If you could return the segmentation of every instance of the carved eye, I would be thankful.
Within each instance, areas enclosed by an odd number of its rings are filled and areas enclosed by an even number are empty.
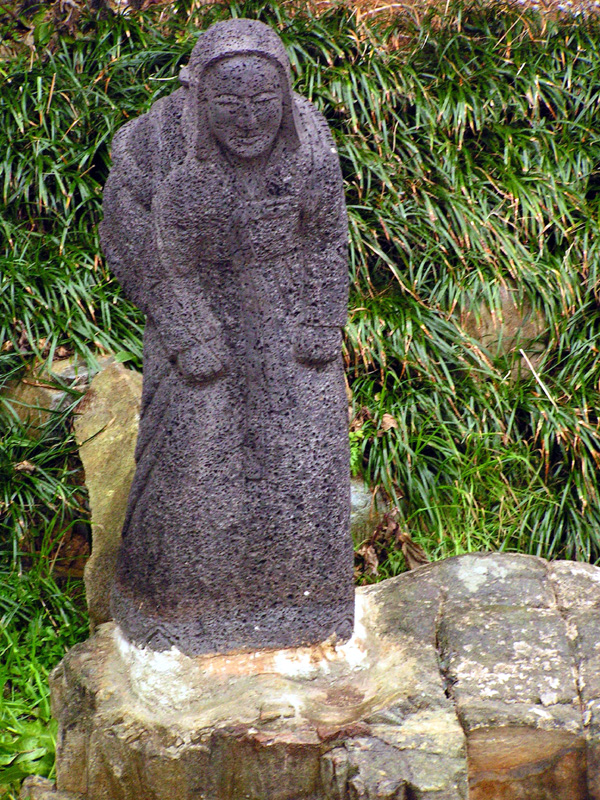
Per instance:
[[[260,105],[266,105],[275,101],[279,101],[278,95],[271,93],[262,93],[257,95],[253,98],[254,102]]]
[[[224,110],[231,111],[236,111],[242,107],[242,104],[239,98],[233,95],[225,95],[221,96],[218,96],[214,101],[216,105],[220,108]]]

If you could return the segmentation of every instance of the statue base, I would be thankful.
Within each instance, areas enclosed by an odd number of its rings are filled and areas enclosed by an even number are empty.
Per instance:
[[[59,722],[56,789],[40,779],[27,779],[21,793],[23,800],[335,800],[475,800],[532,797],[551,800],[600,800],[600,656],[595,645],[600,639],[600,568],[566,562],[551,563],[525,555],[463,555],[357,591],[355,634],[348,643],[249,653],[187,657],[177,651],[155,652],[131,646],[112,622],[100,626],[93,637],[70,651],[51,677],[53,711]]]

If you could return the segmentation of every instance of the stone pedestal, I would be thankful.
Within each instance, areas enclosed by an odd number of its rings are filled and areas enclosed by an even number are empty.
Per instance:
[[[174,651],[158,653],[137,649],[125,642],[113,622],[101,626],[92,638],[72,649],[52,675],[53,710],[59,722],[57,790],[36,779],[25,783],[21,797],[33,800],[466,800],[600,800],[599,714],[600,702],[600,568],[517,555],[469,555],[427,566],[381,584],[356,590],[356,635],[341,647],[332,642],[309,648],[189,658]]]

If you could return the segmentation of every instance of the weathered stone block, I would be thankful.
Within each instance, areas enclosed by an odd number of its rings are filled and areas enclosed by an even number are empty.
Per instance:
[[[476,606],[515,606],[533,608],[549,608],[555,606],[555,598],[552,588],[547,582],[547,562],[542,559],[520,554],[506,554],[499,560],[494,553],[468,555],[459,559],[449,559],[439,564],[440,578],[444,585],[448,608],[452,607],[460,611],[467,603],[469,608]]]
[[[445,615],[440,627],[442,657],[448,681],[464,725],[469,729],[486,725],[493,707],[496,724],[516,725],[515,716],[546,727],[567,725],[576,733],[582,728],[574,662],[565,624],[560,615],[550,610],[522,607],[487,607],[484,619],[479,609]],[[498,718],[500,702],[504,708],[505,721]]]
[[[542,731],[518,727],[510,728],[478,729],[468,739],[469,766],[471,774],[469,800],[587,800],[586,769],[586,748],[584,739],[564,731]]]
[[[89,493],[92,527],[92,553],[86,564],[84,575],[91,630],[101,623],[111,619],[109,607],[110,592],[113,583],[117,556],[121,542],[121,531],[125,517],[129,492],[135,470],[134,452],[137,438],[143,376],[114,362],[94,378],[82,402],[78,407],[74,422],[74,428],[85,473],[85,483]]]
[[[588,789],[590,800],[600,800],[600,598],[599,594],[600,580],[600,570],[592,565],[569,562],[555,562],[549,566],[549,581],[555,591],[558,606],[567,623],[568,634],[577,668],[577,681],[587,742],[587,757]]]
[[[513,381],[531,374],[532,369],[538,371],[546,348],[545,337],[548,326],[543,314],[538,309],[534,309],[530,301],[525,297],[520,297],[515,286],[499,286],[497,290],[497,301],[494,307],[487,302],[481,302],[476,308],[466,309],[461,315],[461,324],[470,336],[480,342],[481,346],[495,359],[502,355],[511,359],[510,377]]]
[[[357,589],[356,631],[350,642],[285,650],[189,657],[175,651],[157,653],[129,645],[112,623],[100,626],[93,638],[73,649],[52,675],[53,710],[59,721],[58,756],[58,800],[65,791],[80,800],[309,800],[467,800],[467,773],[471,800],[599,800],[598,715],[600,695],[595,679],[600,603],[600,569],[586,565],[547,562],[531,557],[480,553],[433,564],[373,586]],[[29,790],[28,800],[50,800]],[[577,585],[586,590],[579,604]]]
[[[365,485],[363,478],[356,477],[351,479],[351,486],[350,527],[353,543],[358,545],[370,536],[381,520],[386,510],[386,505],[382,497],[377,492],[373,494],[369,487]]]
[[[3,394],[3,398],[10,406],[13,413],[28,426],[29,430],[34,436],[37,430],[51,422],[52,418],[64,410],[76,396],[72,392],[84,392],[93,376],[98,371],[103,369],[113,361],[113,356],[98,358],[97,369],[92,368],[83,360],[77,357],[55,360],[48,366],[45,362],[35,364],[20,380],[12,382]]]

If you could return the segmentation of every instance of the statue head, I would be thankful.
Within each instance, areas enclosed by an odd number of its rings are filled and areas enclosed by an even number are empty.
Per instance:
[[[180,79],[189,94],[187,105],[196,111],[193,115],[197,157],[206,158],[216,142],[239,158],[251,159],[268,153],[278,139],[288,149],[296,149],[300,143],[298,122],[291,85],[289,61],[281,40],[271,28],[255,20],[234,19],[214,25],[201,35],[191,55],[188,66],[181,71]]]
[[[277,68],[271,61],[261,56],[251,55],[237,55],[220,60],[209,66],[205,74],[208,123],[214,137],[229,151],[241,158],[252,158],[261,156],[270,150],[279,132],[282,120],[284,91]]]

